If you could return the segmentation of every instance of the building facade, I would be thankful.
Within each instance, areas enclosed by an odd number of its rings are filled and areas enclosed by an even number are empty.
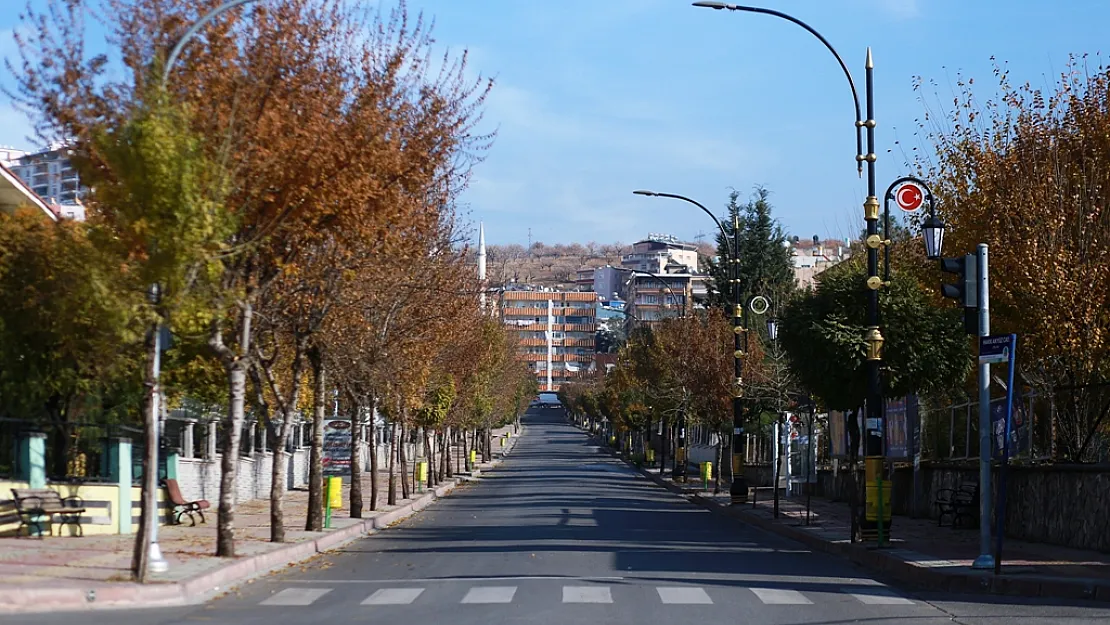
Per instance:
[[[592,292],[544,291],[519,291],[501,292],[500,304],[502,322],[517,334],[519,356],[528,364],[538,379],[541,390],[557,391],[561,385],[588,372],[593,368],[597,327],[596,307],[597,295]]]
[[[14,160],[11,166],[12,171],[18,176],[38,195],[52,204],[64,205],[77,205],[89,190],[82,185],[79,176],[69,160],[68,149],[57,149],[23,155]]]
[[[675,236],[659,234],[649,234],[647,238],[633,244],[631,253],[622,257],[621,264],[622,268],[659,274],[663,273],[669,264],[678,264],[684,266],[687,273],[696,273],[700,270],[698,264],[699,260],[696,245],[680,242]]]

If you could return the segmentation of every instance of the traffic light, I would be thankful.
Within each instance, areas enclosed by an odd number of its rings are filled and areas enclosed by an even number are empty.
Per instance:
[[[955,283],[943,283],[941,288],[943,297],[959,300],[964,308],[964,325],[966,333],[974,335],[978,333],[978,298],[977,257],[973,254],[969,254],[961,258],[941,258],[941,271],[958,275],[960,279]]]

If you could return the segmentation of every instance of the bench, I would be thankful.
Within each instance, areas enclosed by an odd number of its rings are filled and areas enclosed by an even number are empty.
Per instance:
[[[178,483],[176,479],[166,479],[165,484],[170,502],[173,506],[173,523],[180,526],[182,517],[187,515],[190,519],[192,527],[196,525],[195,514],[200,516],[201,523],[206,523],[203,511],[210,508],[210,503],[206,500],[187,501],[182,495]]]
[[[25,526],[30,537],[32,525],[38,528],[38,537],[42,537],[44,524],[49,521],[52,525],[55,521],[64,527],[68,524],[76,528],[78,536],[83,536],[83,529],[81,525],[81,516],[85,511],[83,500],[78,496],[64,497],[56,491],[49,489],[25,489],[16,488],[11,489],[14,499],[14,503],[19,519],[19,526],[16,533],[17,538]]]
[[[965,482],[955,489],[939,489],[934,503],[937,509],[938,526],[943,526],[946,516],[950,519],[952,528],[963,526],[963,520],[976,521],[979,503],[979,486],[977,482]]]

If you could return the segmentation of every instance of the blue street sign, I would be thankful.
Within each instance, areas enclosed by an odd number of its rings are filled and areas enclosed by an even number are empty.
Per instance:
[[[980,343],[979,364],[997,364],[1006,363],[1010,361],[1012,353],[1012,335],[996,335],[980,337]]]

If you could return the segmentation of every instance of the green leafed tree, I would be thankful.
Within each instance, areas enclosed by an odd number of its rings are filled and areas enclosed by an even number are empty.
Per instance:
[[[866,272],[861,255],[827,270],[818,276],[816,288],[793,299],[782,309],[780,339],[798,381],[833,410],[852,410],[862,406],[866,395]],[[958,311],[934,306],[924,288],[912,276],[895,274],[889,287],[880,291],[880,310],[885,341],[883,353],[883,392],[885,397],[900,397],[910,393],[924,393],[962,383],[971,366],[969,345]]]

